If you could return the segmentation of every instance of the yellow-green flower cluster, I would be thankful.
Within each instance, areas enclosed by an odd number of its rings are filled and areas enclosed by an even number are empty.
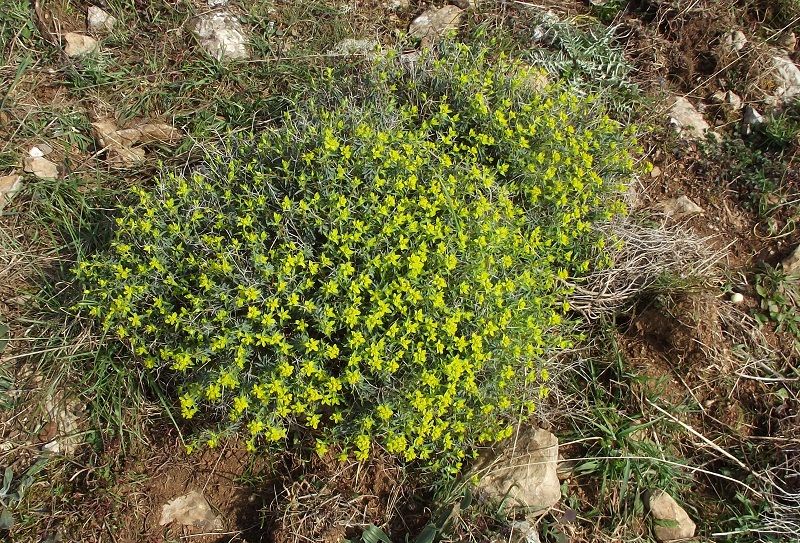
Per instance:
[[[547,354],[571,344],[563,322],[569,310],[565,280],[602,264],[604,240],[593,234],[592,224],[620,212],[619,183],[633,168],[626,136],[593,105],[554,86],[539,96],[527,85],[532,71],[505,59],[490,61],[458,48],[445,59],[426,58],[412,74],[387,59],[374,77],[379,106],[354,98],[323,105],[310,102],[305,110],[257,138],[233,142],[226,153],[212,154],[192,176],[164,175],[153,190],[135,189],[135,202],[121,209],[111,250],[80,263],[76,272],[85,286],[83,308],[129,347],[137,360],[160,379],[179,386],[178,407],[183,418],[207,420],[206,441],[215,446],[223,427],[244,431],[249,447],[285,442],[292,432],[313,438],[317,451],[365,460],[376,445],[408,461],[418,460],[442,473],[456,473],[471,447],[510,436],[513,418],[532,410],[548,392]]]

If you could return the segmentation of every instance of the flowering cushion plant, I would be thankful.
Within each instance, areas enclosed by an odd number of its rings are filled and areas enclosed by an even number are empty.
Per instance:
[[[112,247],[79,263],[76,274],[85,287],[81,308],[129,348],[134,361],[179,392],[175,402],[183,418],[203,422],[198,440],[214,446],[223,432],[243,431],[249,448],[284,443],[296,431],[312,439],[318,452],[365,460],[374,446],[447,474],[456,474],[474,446],[510,436],[513,420],[531,411],[548,392],[547,356],[571,345],[567,281],[606,263],[605,242],[591,226],[625,211],[619,195],[633,169],[633,139],[606,116],[597,102],[581,100],[554,84],[539,92],[529,82],[537,75],[532,68],[462,46],[446,46],[439,56],[425,55],[409,69],[391,55],[379,61],[362,83],[370,88],[364,95],[311,100],[274,130],[229,141],[191,175],[163,174],[152,188],[134,188],[135,201],[120,208]]]

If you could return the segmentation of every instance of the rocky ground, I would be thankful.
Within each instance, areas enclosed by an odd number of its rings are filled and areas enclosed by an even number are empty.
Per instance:
[[[419,541],[792,541],[800,537],[800,286],[800,170],[796,161],[800,144],[800,56],[794,31],[800,32],[800,7],[791,1],[684,0],[491,2],[478,0],[433,3],[409,0],[318,1],[161,0],[157,1],[7,0],[0,18],[0,226],[0,399],[1,535],[11,541],[316,541],[412,539]],[[95,373],[82,373],[93,340],[53,301],[70,286],[65,278],[77,239],[101,234],[108,226],[98,222],[106,190],[148,181],[161,163],[178,170],[229,131],[259,130],[288,109],[294,90],[314,80],[327,62],[367,62],[384,48],[398,47],[406,58],[442,39],[472,40],[495,35],[499,47],[572,82],[580,92],[604,94],[619,121],[636,123],[652,170],[631,186],[631,215],[650,230],[635,239],[641,247],[657,246],[646,265],[665,273],[635,276],[635,296],[619,296],[614,313],[591,321],[592,341],[569,362],[548,415],[523,427],[503,448],[485,453],[468,482],[434,496],[390,457],[351,465],[292,457],[279,461],[248,456],[236,442],[187,456],[178,430],[140,383],[127,381],[113,360],[94,360]]]

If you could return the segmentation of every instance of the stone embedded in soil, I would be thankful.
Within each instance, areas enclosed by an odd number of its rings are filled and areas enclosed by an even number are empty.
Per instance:
[[[720,106],[724,109],[733,112],[740,110],[743,105],[742,99],[735,93],[731,91],[724,91],[718,90],[711,95],[710,100],[713,104]]]
[[[17,174],[11,174],[4,176],[0,176],[0,211],[2,211],[5,206],[10,203],[14,196],[22,189],[23,185],[22,176]]]
[[[703,116],[687,98],[683,97],[675,97],[669,112],[670,116],[670,124],[677,130],[679,134],[695,139],[703,139],[710,128]]]
[[[739,304],[743,302],[744,298],[743,294],[739,293],[733,293],[730,297],[730,299],[731,303],[735,304]]]
[[[732,110],[737,111],[743,107],[743,103],[741,97],[732,91],[727,91],[725,94],[725,102]]]
[[[740,52],[747,45],[748,41],[744,33],[739,30],[734,30],[725,34],[720,41],[720,45],[724,53],[730,54]]]
[[[45,143],[40,143],[33,147],[29,151],[29,155],[32,157],[42,157],[52,153],[53,149],[49,144]]]
[[[185,495],[177,497],[162,506],[162,512],[159,522],[159,526],[165,526],[174,522],[183,526],[192,526],[205,531],[221,531],[225,528],[222,517],[214,512],[204,495],[194,489]]]
[[[654,521],[654,532],[657,539],[664,543],[694,537],[696,526],[682,507],[666,492],[659,490],[654,492],[649,499],[649,508]]]
[[[371,39],[358,39],[348,38],[338,42],[331,50],[329,54],[345,56],[360,56],[370,58],[376,57],[376,52],[378,45],[378,41]]]
[[[24,172],[31,173],[37,177],[50,180],[58,178],[58,168],[54,163],[43,157],[29,157],[24,158]]]
[[[783,260],[781,264],[783,271],[787,274],[800,276],[800,246],[798,246],[790,255]]]
[[[458,30],[463,14],[463,10],[457,6],[451,5],[440,8],[432,8],[427,10],[413,20],[409,27],[409,34],[413,37],[421,40],[423,47],[431,45],[438,39],[444,35]]]
[[[119,129],[114,120],[106,119],[91,123],[99,145],[107,151],[109,166],[121,168],[133,166],[145,160],[145,151],[143,145],[154,142],[165,143],[174,143],[180,140],[183,134],[180,130],[169,125],[161,123],[142,123],[129,128]]]
[[[66,45],[64,51],[68,57],[75,57],[89,54],[97,49],[98,43],[94,38],[81,34],[70,32],[63,36],[66,42]]]
[[[675,198],[667,200],[661,204],[665,215],[668,217],[676,219],[683,218],[703,213],[703,209],[689,198],[684,195]]]
[[[388,0],[386,3],[386,8],[390,11],[403,11],[409,9],[410,5],[410,0]]]
[[[515,436],[505,442],[502,449],[493,455],[483,457],[477,464],[476,473],[483,474],[478,484],[478,490],[492,501],[504,502],[513,507],[521,508],[528,514],[543,514],[560,500],[561,496],[559,479],[557,474],[558,454],[558,439],[551,433],[542,429],[523,429]]]
[[[772,57],[776,90],[774,96],[783,103],[787,103],[800,96],[800,68],[784,53],[775,53]]]
[[[115,17],[98,7],[94,6],[89,6],[87,10],[87,26],[90,31],[97,32],[109,32],[113,30],[113,28],[117,21]]]
[[[746,105],[743,110],[740,131],[743,136],[750,136],[758,127],[764,123],[764,118],[755,108],[750,105]]]
[[[247,35],[239,20],[232,14],[226,11],[218,11],[205,14],[196,18],[191,25],[191,29],[198,39],[201,46],[206,52],[220,61],[246,59],[250,57],[247,45]]]
[[[43,450],[56,454],[67,456],[74,454],[82,442],[80,435],[80,424],[84,411],[82,407],[75,399],[67,397],[63,392],[57,391],[47,397],[45,403],[45,408],[48,414],[50,431],[46,443],[42,446]]]
[[[509,539],[505,539],[510,543],[540,543],[540,538],[536,527],[526,520],[516,521],[511,522],[511,533]]]

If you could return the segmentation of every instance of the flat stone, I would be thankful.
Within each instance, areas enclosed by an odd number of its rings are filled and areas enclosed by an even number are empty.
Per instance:
[[[734,30],[725,34],[721,39],[720,46],[723,52],[728,54],[740,52],[747,45],[748,41],[744,33],[739,30]]]
[[[482,458],[477,465],[477,473],[484,473],[478,484],[478,490],[492,501],[505,503],[513,507],[524,509],[526,513],[535,515],[543,514],[561,499],[560,484],[557,473],[558,453],[558,439],[551,433],[542,429],[527,429],[519,432],[515,438],[510,438],[498,453]]]
[[[145,155],[144,145],[151,143],[164,143],[168,144],[177,142],[182,138],[183,134],[180,130],[164,123],[141,123],[125,129],[119,129],[115,121],[108,119],[92,123],[97,142],[108,154],[108,165],[124,168],[136,165],[144,161]]]
[[[510,538],[506,541],[509,543],[540,543],[540,538],[535,526],[526,520],[516,521],[511,522],[511,531]]]
[[[410,0],[388,0],[386,3],[386,8],[391,11],[403,11],[409,9],[410,5]]]
[[[348,38],[339,42],[331,49],[330,54],[344,56],[360,56],[370,58],[375,58],[378,42],[374,39],[358,39]]]
[[[694,537],[696,526],[685,511],[670,495],[663,491],[657,490],[649,497],[649,504],[650,512],[654,520],[654,532],[657,539],[663,543]]]
[[[432,8],[427,10],[413,20],[409,27],[409,34],[413,37],[421,40],[423,46],[429,46],[443,36],[449,33],[453,33],[458,30],[463,14],[463,10],[455,5],[449,5],[441,8]]]
[[[174,522],[183,526],[193,526],[206,531],[222,531],[224,527],[221,517],[215,513],[202,493],[193,490],[185,495],[176,498],[163,505],[159,525],[165,526]]]
[[[218,11],[205,14],[195,19],[192,25],[192,29],[203,49],[212,56],[221,61],[246,59],[250,57],[247,45],[247,34],[236,16],[226,11]]]
[[[714,104],[721,106],[725,109],[731,111],[737,111],[741,109],[743,105],[742,100],[737,94],[731,91],[723,91],[719,90],[710,95],[710,101]]]
[[[550,78],[547,71],[543,69],[531,67],[527,77],[525,78],[525,82],[531,90],[538,93],[543,92],[550,83]]]
[[[790,255],[783,260],[781,264],[783,271],[787,274],[800,276],[800,246],[798,246]]]
[[[791,101],[800,95],[800,69],[789,57],[784,54],[777,54],[772,57],[776,88],[775,97],[781,102],[786,103]]]
[[[58,168],[54,163],[43,157],[26,157],[24,161],[24,171],[33,174],[37,177],[44,179],[56,179],[58,176]]]
[[[689,100],[684,97],[675,97],[669,112],[670,116],[670,124],[682,135],[694,139],[704,139],[706,132],[710,131],[710,126],[702,115]]]
[[[725,94],[725,102],[732,110],[737,111],[743,108],[743,102],[740,96],[732,91],[727,91]]]
[[[87,26],[90,31],[97,32],[109,32],[113,30],[113,28],[117,21],[115,17],[98,7],[94,6],[89,6],[87,10]]]
[[[88,54],[96,50],[99,43],[93,38],[89,36],[71,32],[64,35],[64,37],[66,44],[64,51],[68,57],[76,57]]]
[[[50,431],[47,440],[42,449],[51,453],[69,456],[74,454],[82,443],[80,428],[82,419],[85,414],[84,408],[73,398],[68,397],[61,391],[57,391],[46,398],[45,407],[48,415]]]
[[[41,157],[50,154],[53,150],[52,146],[46,143],[40,143],[32,147],[29,151],[29,155],[33,157]]]
[[[5,206],[10,203],[14,196],[22,189],[23,185],[22,176],[17,174],[11,174],[4,176],[0,176],[0,211],[2,211]]]
[[[677,219],[691,216],[703,213],[703,209],[689,198],[684,195],[675,198],[667,200],[661,204],[665,215],[668,217]]]

